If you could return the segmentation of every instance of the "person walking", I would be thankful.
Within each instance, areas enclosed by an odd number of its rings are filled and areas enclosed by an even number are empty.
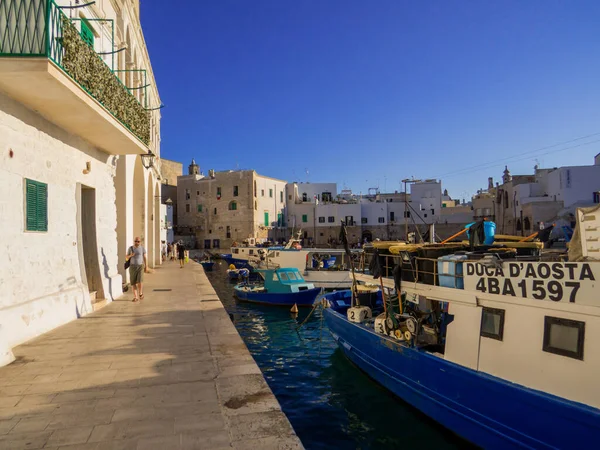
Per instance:
[[[182,268],[184,267],[185,257],[185,247],[181,241],[177,246],[179,263],[180,263],[180,268]]]
[[[162,257],[161,262],[165,262],[165,261],[167,257],[167,245],[165,240],[161,241],[161,253]]]
[[[139,237],[134,238],[134,245],[129,248],[126,258],[130,263],[129,270],[130,280],[133,290],[134,297],[133,302],[137,302],[144,298],[142,281],[143,283],[143,273],[148,273],[146,252],[145,248],[141,246],[141,241]]]

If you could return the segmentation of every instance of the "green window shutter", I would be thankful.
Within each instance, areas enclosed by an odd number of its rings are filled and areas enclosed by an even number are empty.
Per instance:
[[[47,222],[48,224],[47,215],[47,185],[42,183],[38,183],[37,192],[37,230],[40,231],[47,231]]]
[[[308,219],[307,220],[307,215],[302,215],[302,222],[306,223]]]
[[[202,206],[203,205],[199,204],[197,206],[197,212],[202,212]]]
[[[37,185],[34,181],[26,180],[26,230],[31,231],[37,231]]]
[[[264,212],[264,226],[269,226],[269,212]]]
[[[48,220],[47,217],[47,184],[38,182],[32,180],[26,179],[26,231],[47,231]]]
[[[88,22],[85,20],[81,20],[81,36],[84,42],[86,42],[89,46],[93,48],[94,46],[94,35],[90,27]]]

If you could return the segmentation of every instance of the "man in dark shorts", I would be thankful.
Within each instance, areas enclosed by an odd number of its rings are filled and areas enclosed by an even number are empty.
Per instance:
[[[185,247],[181,241],[177,246],[179,263],[180,263],[180,268],[182,268],[184,267],[185,257]]]
[[[134,238],[134,246],[130,247],[126,256],[126,259],[130,261],[129,271],[130,277],[130,282],[133,289],[134,298],[132,302],[137,302],[144,298],[142,282],[143,282],[143,272],[148,273],[146,252],[145,248],[141,246],[141,241],[139,237]]]

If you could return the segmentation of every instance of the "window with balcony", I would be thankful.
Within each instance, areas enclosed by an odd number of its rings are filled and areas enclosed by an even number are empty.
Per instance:
[[[322,201],[324,202],[328,202],[332,201],[332,194],[329,192],[323,192],[321,195]]]
[[[25,178],[26,190],[25,200],[26,222],[26,231],[33,231],[44,232],[48,231],[47,204],[48,201],[47,196],[48,191],[47,184]]]
[[[61,69],[61,74],[38,70],[36,58],[20,58],[23,72],[28,72],[26,78],[31,88],[31,98],[37,97],[38,103],[29,106],[37,110],[57,125],[69,128],[70,133],[98,117],[88,99],[81,97],[74,99],[65,97],[65,89],[71,89],[70,82],[74,83],[101,104],[113,116],[93,127],[93,131],[82,129],[75,133],[111,153],[116,151],[128,154],[140,153],[141,147],[128,138],[122,139],[122,132],[131,133],[146,146],[150,144],[151,131],[150,116],[146,109],[149,105],[142,105],[133,93],[124,86],[110,57],[105,60],[94,50],[95,32],[92,25],[104,28],[101,24],[73,14],[73,19],[53,0],[36,1],[28,0],[1,0],[0,8],[0,20],[3,36],[0,40],[0,57],[27,57],[48,58]],[[70,111],[68,120],[60,117],[56,111],[58,105]],[[109,125],[114,118],[127,128],[113,130]],[[108,131],[109,136],[98,132],[98,126]],[[45,82],[40,84],[37,78],[44,77]],[[12,89],[18,88],[18,83],[13,83]],[[63,78],[66,73],[71,79]]]
[[[81,22],[81,29],[80,34],[83,41],[87,44],[93,49],[94,47],[94,34],[92,30],[92,28],[87,19],[81,19],[80,24]]]
[[[307,193],[303,193],[302,196],[302,200],[303,202],[307,202],[308,201],[308,197]]]

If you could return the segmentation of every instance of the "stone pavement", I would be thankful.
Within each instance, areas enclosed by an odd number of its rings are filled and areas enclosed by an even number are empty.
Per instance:
[[[0,369],[0,449],[120,449],[302,449],[301,444],[200,266],[192,261],[182,271],[176,262],[168,262],[150,274],[146,274],[145,299],[139,304],[133,304],[131,291],[123,298],[98,311],[58,328],[14,349],[17,361]]]

